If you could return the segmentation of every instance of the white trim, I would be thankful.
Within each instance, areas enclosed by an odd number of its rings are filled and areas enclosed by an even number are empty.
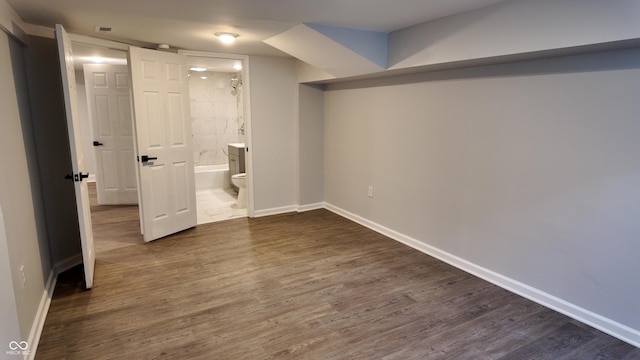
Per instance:
[[[26,23],[24,23],[23,26],[24,30],[28,35],[46,38],[55,39],[55,33],[53,28],[42,26]]]
[[[29,348],[29,353],[25,355],[25,359],[34,359],[48,312],[57,280],[57,275],[52,269],[49,274],[41,300],[35,317],[31,329],[28,340]]]
[[[0,0],[0,31],[4,31],[9,34],[12,35],[22,42],[26,43],[26,38],[25,33],[23,28],[24,22],[17,12],[4,0]]]
[[[559,312],[637,347],[640,347],[640,330],[622,324],[545,292],[485,268],[442,250],[424,243],[418,240],[388,228],[331,204],[325,202],[325,208],[337,214],[411,247],[428,255],[432,256],[453,266],[492,283],[507,290],[524,297],[539,304]]]
[[[50,271],[40,303],[33,323],[31,329],[28,340],[29,348],[29,353],[25,355],[25,360],[27,359],[31,360],[34,359],[45,322],[48,313],[59,274],[69,269],[82,263],[82,254],[78,254],[57,262],[52,270]]]
[[[77,254],[62,260],[54,264],[54,268],[56,275],[56,276],[61,273],[74,267],[83,263],[83,261],[82,254]]]
[[[124,51],[128,51],[130,46],[144,47],[145,43],[134,41],[122,42],[110,40],[103,39],[85,35],[69,33],[69,37],[73,43],[86,45],[106,48],[111,49]]]
[[[294,205],[292,206],[287,206],[275,208],[268,209],[258,210],[255,211],[255,217],[261,217],[280,214],[292,212],[296,212],[298,210],[298,206]]]
[[[300,212],[302,212],[314,210],[321,209],[325,208],[325,203],[321,202],[318,203],[302,205],[298,205],[297,211]]]
[[[231,59],[244,60],[242,61],[248,60],[249,56],[248,55],[228,53],[212,52],[205,51],[185,50],[178,50],[178,54],[195,57],[203,57],[218,58]],[[245,65],[243,62],[243,68]]]

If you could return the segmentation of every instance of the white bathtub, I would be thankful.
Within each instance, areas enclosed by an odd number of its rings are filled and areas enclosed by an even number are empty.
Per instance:
[[[207,165],[195,166],[195,187],[197,191],[212,189],[230,188],[231,186],[229,182],[229,169],[228,164],[223,164],[221,165]]]

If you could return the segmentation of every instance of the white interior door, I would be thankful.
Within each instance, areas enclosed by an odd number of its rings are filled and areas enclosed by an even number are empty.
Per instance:
[[[96,158],[96,186],[98,203],[102,205],[138,204],[133,143],[132,115],[130,89],[130,74],[127,66],[123,65],[95,64],[84,64],[85,83],[90,117],[92,122],[93,140]]]
[[[87,182],[82,180],[89,176],[85,171],[78,111],[78,105],[73,56],[70,39],[61,24],[57,24],[55,30],[58,47],[65,105],[66,116],[72,164],[72,170],[71,179],[74,183],[76,203],[77,208],[85,277],[85,284],[87,289],[92,288],[95,263],[95,256]]]
[[[190,111],[186,57],[182,55],[131,47],[129,53],[129,64],[131,72],[134,107],[135,138],[138,161],[141,218],[143,223],[144,241],[151,241],[195,226],[197,221]]]

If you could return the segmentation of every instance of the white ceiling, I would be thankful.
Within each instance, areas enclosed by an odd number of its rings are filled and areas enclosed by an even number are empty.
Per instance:
[[[51,28],[57,23],[62,23],[69,32],[153,47],[163,42],[176,48],[194,50],[254,55],[287,56],[282,52],[262,42],[303,22],[373,31],[389,32],[427,21],[499,2],[504,0],[268,0],[43,0],[6,0],[26,22]],[[213,36],[217,32],[232,32],[241,35],[233,45],[223,45]],[[114,29],[111,33],[95,33],[96,26],[109,26]]]

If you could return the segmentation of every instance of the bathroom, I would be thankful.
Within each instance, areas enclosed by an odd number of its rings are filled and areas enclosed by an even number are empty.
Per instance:
[[[243,185],[244,179],[240,174],[245,172],[244,152],[245,134],[244,99],[242,77],[242,60],[189,56],[189,86],[193,141],[197,210],[197,223],[200,224],[247,216],[246,189]],[[237,174],[232,181],[231,175]],[[230,155],[232,165],[230,170]]]

